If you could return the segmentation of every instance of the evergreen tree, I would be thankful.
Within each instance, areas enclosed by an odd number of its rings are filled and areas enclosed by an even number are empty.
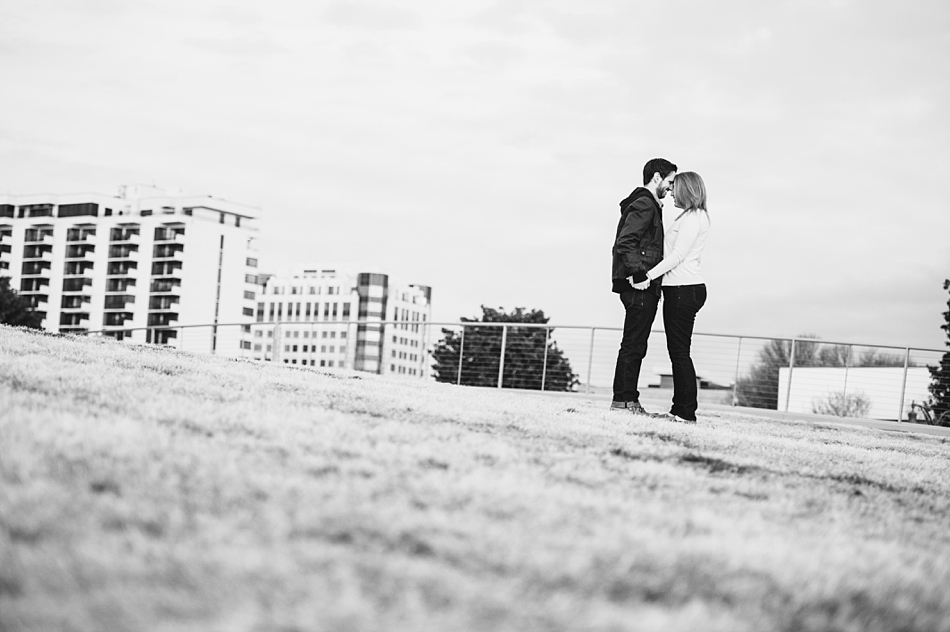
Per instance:
[[[547,329],[538,327],[509,327],[506,334],[502,386],[506,388],[541,390],[543,381],[543,390],[568,391],[578,384],[577,376],[573,373],[569,361],[555,343],[549,339]],[[464,327],[464,340],[461,332],[447,329],[442,330],[444,337],[433,350],[435,377],[437,381],[455,383],[459,381],[459,362],[461,353],[461,384],[473,386],[497,386],[503,331],[501,326],[482,327],[470,325]],[[541,310],[526,311],[523,307],[508,313],[482,306],[482,319],[460,318],[463,323],[521,323],[544,324],[549,320]],[[545,368],[545,348],[548,349]]]
[[[928,367],[931,374],[931,382],[929,389],[931,396],[931,412],[936,423],[943,425],[950,425],[950,351],[944,353],[938,366]],[[940,326],[948,335],[946,346],[950,347],[950,299],[947,300],[948,310],[943,312],[944,324]],[[944,290],[950,289],[950,278],[943,285]]]
[[[9,277],[0,277],[0,324],[39,329],[41,327],[42,317],[34,311],[28,301],[11,288]]]

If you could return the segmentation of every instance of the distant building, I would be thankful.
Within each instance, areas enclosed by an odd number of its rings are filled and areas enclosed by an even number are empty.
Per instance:
[[[252,323],[258,290],[256,244],[259,209],[207,196],[188,196],[147,186],[121,187],[118,195],[89,194],[0,196],[0,274],[11,277],[11,284],[42,316],[44,329],[53,332],[103,331],[107,336],[179,346],[182,330],[175,326],[226,323]],[[251,344],[232,335],[228,342],[234,349],[221,347],[216,326],[188,332],[190,349],[236,356]]]
[[[427,286],[397,284],[390,281],[389,275],[337,266],[310,266],[263,276],[264,291],[257,301],[252,352],[255,359],[311,366],[348,368],[376,373],[422,377],[429,374],[429,344],[426,325],[431,319],[431,288]]]
[[[866,416],[871,419],[906,421],[912,402],[920,403],[928,401],[931,377],[927,367],[915,367],[899,367],[810,367],[792,368],[790,379],[788,368],[779,368],[778,409],[799,413],[812,413],[824,402],[838,394],[860,397],[868,402],[869,406]]]

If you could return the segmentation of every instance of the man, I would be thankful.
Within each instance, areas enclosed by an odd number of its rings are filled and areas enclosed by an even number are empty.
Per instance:
[[[614,376],[612,410],[624,410],[643,415],[648,414],[639,402],[638,380],[642,361],[647,352],[647,341],[656,315],[661,289],[661,277],[653,280],[646,291],[635,290],[631,284],[647,281],[646,272],[662,260],[664,233],[661,201],[670,189],[677,170],[676,165],[664,159],[656,158],[647,162],[643,170],[643,186],[637,188],[620,203],[621,215],[613,247],[612,279],[614,292],[619,294],[625,310],[624,328]]]

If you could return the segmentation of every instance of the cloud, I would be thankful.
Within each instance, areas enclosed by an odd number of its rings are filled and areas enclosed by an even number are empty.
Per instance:
[[[418,28],[422,24],[421,16],[417,13],[408,10],[382,4],[354,1],[342,1],[332,3],[323,14],[323,19],[326,23],[350,28],[381,30],[410,30]]]

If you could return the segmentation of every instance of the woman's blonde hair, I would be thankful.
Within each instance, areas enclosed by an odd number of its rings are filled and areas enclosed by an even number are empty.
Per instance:
[[[696,172],[683,172],[676,175],[673,184],[673,195],[676,200],[682,204],[682,208],[689,210],[701,209],[707,211],[707,197],[705,185],[703,179]]]

